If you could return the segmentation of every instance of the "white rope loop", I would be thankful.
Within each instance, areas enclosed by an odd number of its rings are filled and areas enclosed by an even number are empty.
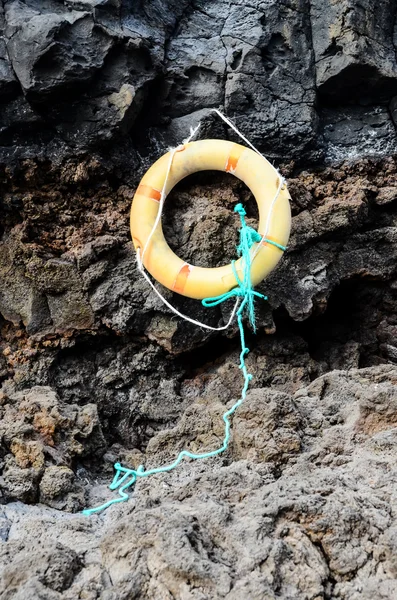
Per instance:
[[[140,254],[140,250],[138,247],[137,252],[137,258],[138,268],[153,290],[160,299],[170,310],[183,319],[197,326],[202,327],[209,330],[215,331],[219,331],[226,330],[230,325],[233,320],[240,302],[239,298],[237,300],[227,324],[221,327],[213,327],[201,322],[195,320],[182,313],[172,306],[155,286],[149,277],[143,265],[142,260]]]
[[[137,261],[138,269],[142,274],[153,290],[162,302],[174,313],[186,321],[203,328],[214,331],[222,331],[227,329],[232,322],[239,306],[240,299],[237,299],[229,319],[226,325],[219,327],[213,327],[201,322],[195,320],[180,312],[172,306],[155,286],[149,277],[146,271],[143,263],[143,259],[151,239],[161,219],[165,200],[165,193],[174,157],[177,152],[183,150],[184,146],[192,140],[201,126],[201,121],[196,127],[190,129],[190,135],[179,146],[169,149],[170,155],[165,178],[160,197],[159,208],[154,224],[145,244],[141,255],[139,246],[137,249]],[[279,180],[279,184],[268,213],[265,230],[260,243],[258,243],[254,252],[251,258],[253,260],[267,236],[269,229],[274,206],[282,189],[286,182],[284,178],[274,166],[238,129],[227,117],[217,109],[212,109],[211,112],[215,112],[240,138],[269,164],[275,172]]]

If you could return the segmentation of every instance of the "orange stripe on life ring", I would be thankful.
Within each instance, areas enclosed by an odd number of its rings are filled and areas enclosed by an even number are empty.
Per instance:
[[[233,174],[237,168],[237,164],[244,148],[236,144],[234,144],[229,155],[227,159],[225,170],[225,171]]]
[[[260,242],[260,245],[263,246],[269,245],[273,247],[282,251],[281,248],[276,248],[278,247],[272,244],[269,244],[268,239],[270,242],[274,242],[277,244],[281,245],[280,242],[273,237],[268,235],[269,236],[266,236],[267,239]],[[262,235],[264,234],[259,234]]]
[[[154,188],[150,186],[141,183],[137,189],[136,194],[139,194],[147,197],[159,202],[161,198],[161,192]]]
[[[193,267],[189,264],[185,263],[181,268],[176,277],[172,287],[173,291],[177,292],[182,294],[184,290],[187,280]]]

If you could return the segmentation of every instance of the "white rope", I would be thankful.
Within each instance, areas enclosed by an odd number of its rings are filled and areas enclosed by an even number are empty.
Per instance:
[[[143,259],[151,239],[161,219],[166,196],[165,192],[175,153],[183,149],[184,145],[190,142],[195,136],[201,125],[200,121],[195,128],[191,128],[189,137],[184,140],[181,145],[169,149],[170,155],[165,178],[160,197],[159,208],[156,218],[141,255],[140,248],[137,248],[137,262],[138,268],[155,293],[160,299],[170,310],[183,319],[193,324],[206,329],[214,331],[219,331],[226,330],[230,325],[233,320],[241,300],[237,299],[227,324],[221,327],[213,327],[201,322],[195,320],[180,312],[172,306],[155,286],[147,274],[143,263]],[[279,179],[279,183],[278,188],[270,206],[267,218],[265,230],[260,243],[258,243],[254,252],[251,261],[255,257],[266,237],[269,229],[272,214],[275,203],[285,182],[285,180],[279,172],[274,166],[238,129],[227,117],[217,109],[211,109],[211,112],[215,112],[232,130],[236,132],[239,137],[259,155],[272,167]]]
[[[266,240],[268,232],[270,228],[271,217],[272,217],[274,206],[277,200],[281,190],[285,183],[285,179],[279,175],[279,184],[275,195],[273,199],[268,213],[266,222],[265,231],[263,235],[260,243],[258,243],[252,255],[251,262],[255,257],[259,250],[263,242]],[[276,171],[278,173],[276,169],[273,167]]]
[[[270,165],[275,172],[279,180],[279,184],[275,195],[270,206],[268,214],[264,233],[262,237],[261,242],[257,245],[255,250],[252,255],[251,260],[253,260],[267,236],[270,227],[270,223],[275,203],[277,200],[281,190],[284,184],[286,183],[284,178],[272,163],[249,141],[228,118],[224,115],[217,109],[212,109],[212,112],[214,112],[224,120],[231,129],[237,133],[244,142],[248,145],[260,156]]]
[[[219,327],[213,327],[201,322],[195,320],[187,316],[180,312],[168,302],[155,286],[147,274],[144,268],[142,269],[139,267],[141,258],[139,257],[140,251],[138,247],[137,251],[138,261],[138,267],[140,271],[153,290],[156,294],[166,306],[172,310],[175,314],[187,321],[193,324],[204,328],[210,330],[217,331],[221,331],[227,329],[230,325],[233,320],[237,310],[240,301],[238,298],[235,304],[230,317],[226,325]]]
[[[212,112],[214,112],[224,120],[230,128],[234,130],[244,142],[248,145],[268,163],[274,170],[281,179],[282,177],[278,171],[270,161],[250,142],[226,116],[217,109],[212,109]]]
[[[159,204],[159,208],[154,224],[144,247],[141,258],[141,264],[143,264],[143,258],[152,237],[161,219],[165,200],[165,192],[171,168],[175,153],[183,149],[185,144],[190,142],[194,137],[198,130],[201,125],[201,121],[195,128],[191,128],[189,137],[184,140],[181,145],[174,148],[169,149],[170,156],[165,179],[161,192]]]

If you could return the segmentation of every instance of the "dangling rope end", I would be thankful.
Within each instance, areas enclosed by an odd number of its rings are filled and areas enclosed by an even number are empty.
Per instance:
[[[183,450],[172,464],[145,471],[143,465],[139,466],[137,470],[125,468],[118,461],[114,466],[116,472],[112,482],[109,487],[112,491],[118,489],[118,496],[98,507],[84,510],[81,513],[87,516],[101,511],[116,503],[123,502],[129,499],[129,494],[125,491],[136,482],[138,477],[146,477],[153,474],[169,472],[177,466],[184,457],[198,459],[216,456],[227,449],[230,437],[230,423],[229,418],[245,400],[249,384],[253,377],[247,370],[245,363],[245,356],[250,352],[245,343],[245,339],[242,312],[247,311],[252,328],[256,331],[254,307],[254,296],[267,300],[267,297],[254,290],[251,279],[251,265],[263,242],[275,245],[281,250],[286,250],[283,246],[267,239],[267,233],[273,208],[281,190],[285,185],[285,180],[273,165],[267,161],[273,168],[279,179],[279,185],[270,207],[265,232],[263,236],[247,225],[245,221],[246,212],[241,202],[235,206],[234,211],[239,214],[241,219],[240,240],[238,251],[243,260],[240,262],[243,273],[242,281],[232,260],[232,268],[237,284],[235,288],[219,297],[207,298],[202,301],[203,306],[214,306],[232,297],[237,297],[236,302],[228,323],[221,327],[214,327],[201,323],[182,314],[172,306],[156,288],[145,271],[143,262],[145,254],[154,233],[161,219],[168,181],[172,165],[176,152],[182,151],[189,142],[193,139],[202,124],[198,123],[196,127],[190,129],[190,135],[178,147],[169,149],[170,155],[163,186],[161,192],[158,211],[154,224],[143,248],[138,247],[136,251],[138,268],[153,290],[166,306],[177,315],[194,324],[208,329],[218,331],[227,329],[236,315],[240,336],[241,344],[240,365],[244,378],[244,382],[240,399],[222,416],[225,423],[225,434],[222,446],[215,450],[199,454]],[[230,127],[258,154],[267,160],[222,112],[217,109],[211,109]],[[255,252],[251,252],[251,247],[258,242]]]

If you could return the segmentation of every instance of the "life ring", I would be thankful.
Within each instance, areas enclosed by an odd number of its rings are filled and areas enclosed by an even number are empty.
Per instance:
[[[268,242],[264,241],[252,260],[251,271],[251,281],[254,286],[264,279],[275,267],[283,254],[282,248],[286,246],[289,238],[291,221],[290,196],[285,183],[276,196],[280,181],[274,168],[262,156],[250,149],[230,141],[218,140],[203,140],[185,144],[179,151],[175,152],[169,174],[165,191],[166,195],[183,178],[195,172],[207,170],[217,170],[233,174],[241,180],[249,187],[255,198],[259,209],[259,224],[258,231],[262,237],[265,231]],[[160,283],[167,288],[184,296],[196,299],[201,299],[221,295],[236,287],[237,283],[231,264],[215,268],[206,268],[190,265],[177,256],[168,245],[159,222],[145,251],[143,263],[148,272]],[[158,212],[161,193],[165,181],[171,153],[166,153],[150,167],[142,179],[133,198],[130,217],[131,234],[135,249],[142,251],[152,231]],[[239,277],[243,278],[242,258],[233,264]]]

